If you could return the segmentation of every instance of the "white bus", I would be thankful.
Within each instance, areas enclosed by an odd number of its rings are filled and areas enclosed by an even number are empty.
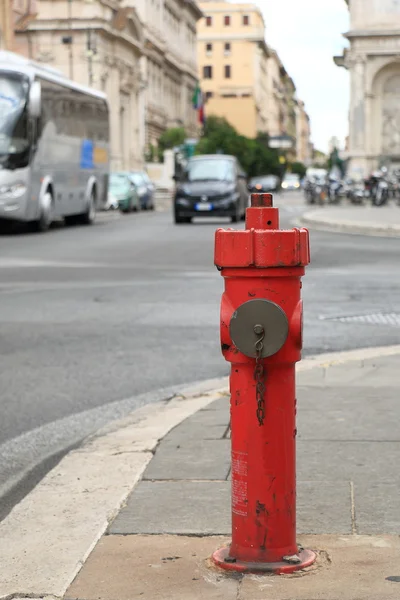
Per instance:
[[[95,220],[96,209],[103,207],[107,200],[109,165],[109,113],[106,95],[79,85],[67,79],[60,72],[33,62],[13,53],[0,51],[0,218],[2,224],[13,221],[31,222],[38,231],[46,231],[53,220],[63,218],[67,223],[79,222],[90,224]]]

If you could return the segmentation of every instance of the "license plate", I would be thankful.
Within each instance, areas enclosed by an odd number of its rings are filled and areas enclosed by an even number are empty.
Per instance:
[[[196,206],[196,210],[199,211],[211,211],[212,209],[212,204],[210,203],[204,202],[202,203],[198,203]]]

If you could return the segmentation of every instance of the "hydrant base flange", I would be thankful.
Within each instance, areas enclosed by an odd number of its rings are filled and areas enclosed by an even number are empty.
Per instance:
[[[230,547],[224,547],[217,550],[212,556],[213,562],[219,567],[225,570],[243,573],[267,573],[279,575],[282,574],[290,574],[309,567],[315,562],[317,555],[314,551],[306,549],[301,550],[298,554],[301,561],[297,563],[281,562],[268,563],[250,562],[245,562],[236,560],[229,555]]]

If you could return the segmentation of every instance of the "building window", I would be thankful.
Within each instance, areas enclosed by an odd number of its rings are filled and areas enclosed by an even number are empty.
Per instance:
[[[212,79],[213,74],[212,70],[212,66],[204,66],[203,69],[203,78],[206,79]]]
[[[230,65],[225,65],[224,68],[225,79],[226,78],[228,79],[231,78],[231,67]]]
[[[207,43],[206,46],[206,55],[209,56],[212,54],[213,49],[213,45],[211,43]]]
[[[225,43],[224,48],[224,55],[227,56],[231,54],[231,43]]]
[[[245,26],[249,26],[250,24],[250,19],[249,15],[243,15],[243,25]]]
[[[230,26],[231,24],[231,17],[228,15],[227,14],[224,18],[224,25],[226,26]]]
[[[210,16],[206,16],[206,25],[207,27],[211,27],[212,25],[212,17]]]
[[[213,98],[214,94],[213,92],[209,91],[207,92],[206,93],[206,98],[207,100],[211,98]]]

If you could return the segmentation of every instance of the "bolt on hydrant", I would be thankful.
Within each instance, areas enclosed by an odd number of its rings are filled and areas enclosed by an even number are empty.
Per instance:
[[[273,207],[272,194],[252,194],[251,207],[246,210],[246,230],[217,230],[215,244],[215,263],[224,278],[225,286],[221,307],[221,334],[222,352],[231,365],[230,388],[231,393],[232,483],[232,542],[230,546],[219,549],[213,555],[214,562],[223,569],[245,572],[257,572],[290,573],[309,566],[316,560],[316,553],[298,546],[296,539],[296,469],[295,465],[296,417],[295,364],[301,359],[302,339],[302,322],[301,279],[310,260],[309,235],[306,229],[279,230],[279,210]]]

